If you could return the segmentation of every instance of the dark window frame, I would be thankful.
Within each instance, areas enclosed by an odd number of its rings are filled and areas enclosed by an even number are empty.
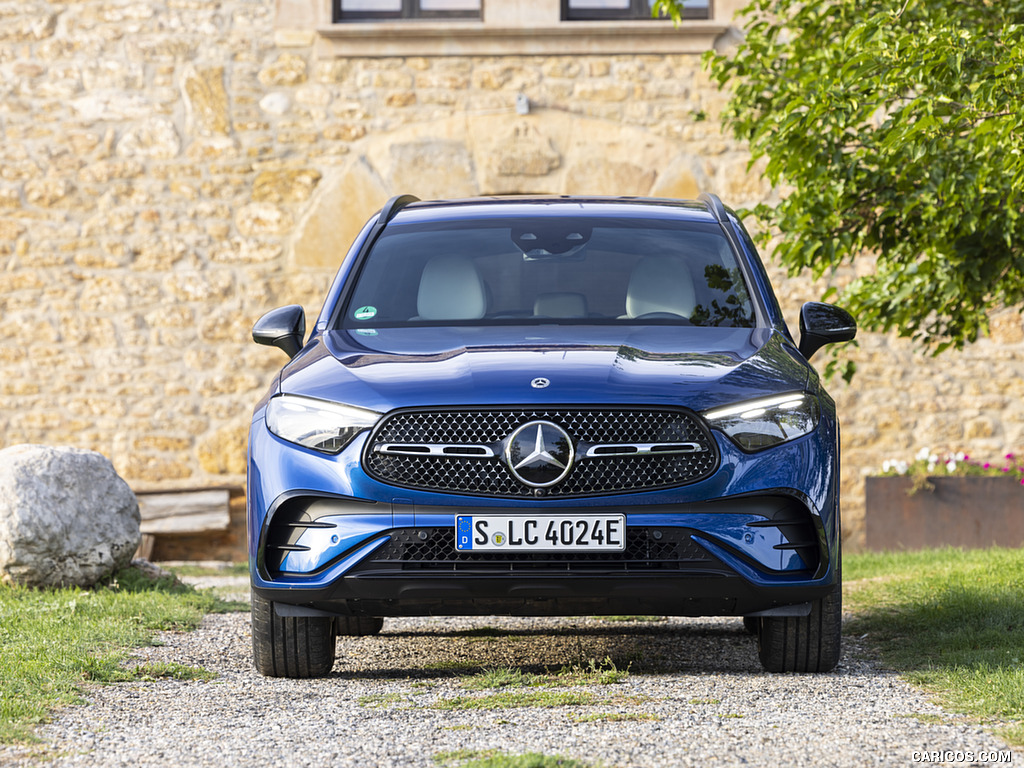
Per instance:
[[[481,20],[483,0],[481,0],[481,9],[476,11],[445,10],[431,11],[425,10],[420,7],[420,0],[402,0],[400,11],[342,11],[342,0],[332,0],[332,11],[334,23],[393,21],[416,20]]]
[[[649,0],[630,0],[629,7],[621,9],[581,8],[570,8],[570,0],[561,0],[561,20],[566,21],[605,20],[656,20],[651,14],[651,5]],[[707,20],[713,18],[713,0],[707,0],[707,9],[683,9],[682,19]],[[668,20],[668,16],[662,16],[661,19]]]

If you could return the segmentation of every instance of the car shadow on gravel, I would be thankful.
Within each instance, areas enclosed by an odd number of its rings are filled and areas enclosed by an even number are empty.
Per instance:
[[[500,626],[485,626],[464,630],[387,629],[378,636],[358,638],[340,637],[333,675],[346,678],[377,679],[449,677],[476,673],[483,669],[512,668],[539,674],[565,668],[589,668],[595,665],[643,674],[700,673],[762,673],[754,637],[746,632],[738,619],[717,621],[676,619],[647,623],[575,623],[569,618],[558,626],[520,627],[506,621]]]

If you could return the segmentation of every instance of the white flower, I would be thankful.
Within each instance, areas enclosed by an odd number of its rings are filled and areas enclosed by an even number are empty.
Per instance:
[[[962,452],[957,452],[954,457],[957,462],[961,462],[965,460],[966,456],[965,452],[960,451]]]
[[[928,447],[924,447],[919,450],[915,457],[915,461],[924,461],[928,460],[931,455],[931,449]]]
[[[954,460],[949,460],[945,465],[946,471],[950,474],[954,473],[957,467],[957,462]]]

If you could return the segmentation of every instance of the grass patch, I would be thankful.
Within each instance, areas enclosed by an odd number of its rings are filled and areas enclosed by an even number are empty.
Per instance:
[[[629,670],[620,670],[610,658],[606,658],[603,662],[599,663],[592,658],[586,666],[577,665],[565,666],[556,672],[536,673],[529,673],[514,667],[487,669],[463,679],[462,687],[472,690],[482,690],[509,687],[537,687],[546,686],[555,687],[593,685],[610,685],[624,682],[629,676]]]
[[[907,714],[898,714],[894,716],[915,720],[927,724],[947,724],[951,722],[951,716],[946,714],[928,713],[911,713]]]
[[[498,753],[496,749],[484,750],[460,749],[433,754],[432,758],[433,762],[440,766],[454,766],[465,762],[469,760],[475,760],[489,757]]]
[[[575,723],[606,722],[657,722],[662,720],[662,717],[651,713],[609,712],[601,712],[597,713],[592,713],[576,715],[569,715],[569,720]]]
[[[886,664],[903,673],[909,681],[936,694],[946,707],[985,722],[1001,722],[1000,735],[1013,744],[1024,745],[1024,599],[1024,550],[996,548],[984,550],[932,550],[902,553],[877,553],[846,556],[844,563],[844,603],[855,614],[844,630],[849,634],[862,635],[877,648]]]
[[[597,617],[602,621],[614,623],[637,622],[664,622],[668,620],[666,616],[636,615],[611,615]]]
[[[420,669],[426,671],[440,672],[458,670],[466,670],[475,668],[479,668],[482,664],[480,660],[468,659],[459,660],[444,660],[432,662],[428,662],[421,665]]]
[[[358,704],[363,707],[376,708],[380,708],[403,701],[402,695],[398,693],[388,693],[386,694],[372,694],[359,697]]]
[[[602,703],[595,694],[587,692],[573,692],[546,690],[531,690],[529,691],[504,691],[484,696],[459,696],[437,702],[431,706],[436,709],[445,710],[494,710],[529,707],[548,708],[566,706],[585,706]]]
[[[592,768],[590,764],[573,759],[555,755],[545,755],[541,753],[511,754],[501,753],[494,750],[481,751],[467,750],[459,750],[454,752],[440,753],[433,757],[435,763],[446,768]]]
[[[163,679],[208,679],[208,671],[174,664],[162,665],[122,666],[130,649],[152,644],[156,631],[193,629],[207,612],[223,609],[214,596],[201,594],[171,577],[153,579],[135,569],[124,569],[106,585],[91,590],[71,589],[39,590],[0,584],[0,743],[33,741],[33,727],[47,720],[52,709],[81,701],[81,684],[89,682],[114,682]]]

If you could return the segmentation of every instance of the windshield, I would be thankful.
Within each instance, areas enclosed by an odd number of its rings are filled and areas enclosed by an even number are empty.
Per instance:
[[[703,326],[754,327],[754,308],[738,262],[720,228],[712,223],[646,218],[575,215],[453,220],[389,225],[368,253],[345,307],[342,326],[350,329],[423,326],[541,324],[673,324]]]

